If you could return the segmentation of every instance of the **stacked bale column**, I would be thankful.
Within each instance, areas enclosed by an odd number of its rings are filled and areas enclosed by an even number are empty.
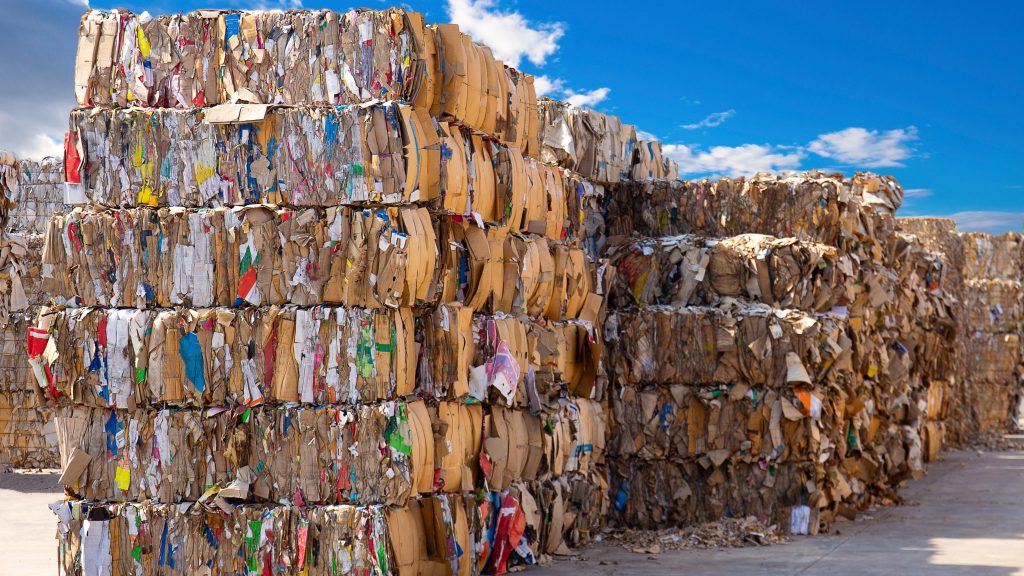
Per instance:
[[[125,12],[90,12],[83,20],[76,84],[81,106],[71,118],[69,194],[83,206],[51,221],[44,258],[59,304],[39,315],[43,347],[35,362],[62,401],[58,428],[67,490],[76,498],[58,506],[65,570],[112,564],[120,571],[230,569],[283,572],[498,573],[588,539],[601,525],[606,498],[601,472],[605,415],[593,399],[601,355],[596,323],[603,304],[592,286],[593,266],[581,246],[583,205],[596,190],[579,175],[536,161],[538,117],[531,77],[505,67],[453,26],[426,27],[418,14],[395,11],[248,13],[209,11],[143,20]]]
[[[894,180],[861,173],[850,179],[818,173],[789,177],[758,176],[751,179],[621,185],[606,191],[604,238],[595,239],[617,262],[625,298],[613,298],[610,308],[619,308],[606,325],[613,403],[622,406],[610,442],[613,498],[619,523],[636,527],[654,527],[717,519],[722,516],[754,514],[794,532],[816,531],[839,515],[850,515],[918,470],[916,429],[910,428],[903,402],[910,397],[909,360],[901,350],[895,295],[898,278],[888,264],[896,240],[894,214],[903,194]],[[715,271],[743,270],[728,282]],[[708,413],[720,420],[708,424]]]
[[[1020,424],[1020,410],[1024,377],[1024,358],[1022,348],[1022,331],[1024,327],[1024,299],[1022,257],[1024,242],[1019,234],[990,235],[981,233],[963,233],[962,237],[964,253],[965,303],[966,312],[963,324],[967,341],[968,384],[972,410],[969,416],[973,435],[985,435],[1002,432]]]
[[[965,367],[967,320],[964,304],[965,292],[963,276],[963,245],[952,220],[933,218],[898,218],[900,233],[894,265],[901,275],[901,299],[905,304],[902,321],[908,334],[907,345],[912,351],[913,360],[911,368],[912,388],[917,392],[916,405],[921,417],[921,437],[926,460],[935,460],[941,448],[946,444],[960,445],[966,439],[971,401],[966,383],[968,373]]]
[[[3,235],[0,239],[0,262],[3,299],[0,338],[0,467],[54,468],[59,465],[52,415],[44,390],[39,387],[26,362],[27,352],[26,332],[40,306],[47,303],[47,295],[40,285],[43,233],[50,216],[59,209],[63,198],[63,172],[61,163],[53,158],[38,161],[9,158],[5,168],[8,173],[10,208],[3,221]]]

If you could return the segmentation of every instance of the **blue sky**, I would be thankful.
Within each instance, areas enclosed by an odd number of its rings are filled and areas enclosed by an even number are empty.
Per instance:
[[[908,191],[903,215],[956,215],[962,229],[1024,230],[1024,43],[1018,29],[1024,17],[1024,3],[986,2],[970,5],[945,0],[897,2],[676,2],[590,0],[586,3],[497,0],[431,0],[406,4],[434,22],[455,21],[506,60],[538,76],[550,95],[613,113],[660,139],[689,178],[711,175],[738,175],[760,170],[825,168],[848,172],[863,168],[896,175]],[[0,146],[24,154],[41,154],[56,147],[72,103],[72,70],[77,22],[84,5],[73,0],[0,1],[6,16],[0,24],[0,65],[5,81],[0,89]],[[353,5],[338,2],[224,0],[217,2],[124,1],[115,5],[156,14],[204,7],[265,8],[296,6],[344,10]],[[115,3],[93,0],[94,7],[112,8]],[[366,0],[370,8],[387,4]]]

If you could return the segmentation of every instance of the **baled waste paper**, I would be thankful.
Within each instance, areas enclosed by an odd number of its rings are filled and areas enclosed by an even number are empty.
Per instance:
[[[904,191],[891,176],[816,172],[683,181],[662,147],[617,117],[537,97],[533,77],[505,65],[453,24],[429,25],[415,12],[392,10],[199,11],[167,16],[92,10],[82,19],[75,72],[76,102],[65,144],[65,209],[41,228],[39,278],[48,298],[25,342],[33,393],[53,411],[67,499],[56,504],[63,572],[247,573],[502,574],[592,541],[605,527],[663,529],[740,516],[791,534],[814,534],[874,503],[891,503],[905,480],[920,477],[945,443],[1006,423],[1022,372],[1017,296],[1022,262],[1019,237],[960,236],[949,222],[897,220]]]

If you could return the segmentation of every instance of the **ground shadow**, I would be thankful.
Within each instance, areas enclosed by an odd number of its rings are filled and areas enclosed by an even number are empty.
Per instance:
[[[52,471],[17,471],[6,473],[0,473],[0,489],[8,490],[25,493],[45,493],[49,492],[62,493],[62,488],[57,484],[61,473]]]
[[[999,576],[1024,575],[1024,476],[1024,452],[982,453],[970,451],[947,452],[941,461],[931,465],[925,478],[911,483],[903,492],[908,505],[876,509],[868,519],[836,525],[837,534],[798,538],[787,544],[758,548],[677,551],[651,556],[598,544],[582,551],[583,560],[563,560],[536,572],[545,575],[596,574],[653,576],[675,574],[712,576],[724,574],[826,576],[925,574],[943,576]]]

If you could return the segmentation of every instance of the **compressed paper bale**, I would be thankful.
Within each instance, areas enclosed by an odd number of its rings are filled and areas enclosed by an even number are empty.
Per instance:
[[[617,271],[611,288],[609,305],[615,307],[662,305],[711,305],[726,297],[738,297],[779,307],[826,312],[839,304],[844,293],[843,286],[851,278],[839,264],[836,250],[823,245],[751,234],[723,239],[709,239],[692,235],[628,241],[608,246],[605,253]]]
[[[63,209],[64,189],[64,173],[62,161],[51,156],[38,161],[23,159],[18,162],[18,185],[13,198],[14,204],[7,221],[6,230],[22,234],[35,235],[44,234],[49,220],[55,213]]]
[[[291,506],[239,506],[226,510],[195,505],[138,503],[104,504],[74,500],[54,504],[52,508],[62,525],[59,534],[61,549],[59,561],[67,573],[79,573],[91,569],[123,574],[141,572],[160,574],[182,571],[201,574],[207,571],[232,572],[240,569],[259,573],[263,571],[282,574],[332,573],[335,569],[363,573],[384,573],[390,564],[387,529],[383,510],[378,507],[330,506],[306,508]]]
[[[151,310],[72,308],[44,312],[43,343],[55,352],[39,360],[45,384],[69,402],[93,406],[133,408],[159,404],[203,407],[292,403],[347,405],[406,397],[417,391],[435,398],[459,399],[469,396],[507,406],[529,406],[536,411],[559,406],[567,393],[586,398],[593,392],[600,366],[601,346],[588,323],[568,320],[544,326],[527,317],[471,315],[446,306],[447,313],[416,316],[409,310],[285,306],[256,308],[158,309]],[[419,325],[428,330],[418,353],[416,336]]]
[[[845,319],[831,314],[809,315],[798,311],[774,309],[766,306],[742,305],[734,301],[729,307],[655,307],[641,311],[619,312],[610,315],[605,332],[609,355],[609,370],[622,384],[725,384],[738,381],[750,386],[782,387],[792,382],[823,383],[848,371],[852,344]],[[804,373],[793,371],[799,367]]]
[[[527,313],[556,320],[589,314],[594,321],[597,311],[588,299],[596,298],[591,264],[581,248],[539,236],[510,234],[502,228],[482,229],[462,217],[432,216],[425,208],[405,207],[390,211],[348,208],[298,209],[256,205],[241,207],[206,209],[128,209],[98,212],[79,209],[52,219],[42,252],[43,287],[60,301],[74,301],[77,305],[123,307],[313,305],[324,303],[377,308],[407,307],[437,302],[462,302],[480,311]],[[131,248],[114,257],[113,244]]]
[[[89,458],[85,467],[66,486],[72,493],[89,500],[176,502],[202,500],[213,506],[220,490],[230,502],[285,502],[302,505],[337,504],[402,504],[412,494],[413,452],[434,446],[428,429],[425,439],[413,438],[407,413],[408,405],[399,403],[340,409],[256,409],[250,412],[225,411],[209,415],[193,410],[126,411],[76,407],[62,409],[57,416],[59,447],[66,468],[77,449]],[[433,460],[421,464],[428,475],[433,476]]]
[[[129,12],[88,11],[82,18],[76,68],[76,95],[80,106],[139,106],[192,108],[237,101],[270,104],[351,104],[376,99],[415,99],[424,70],[411,23],[403,10],[375,11],[289,11],[244,12],[208,10],[144,19]]]
[[[837,443],[844,442],[847,429],[842,402],[845,396],[836,394],[830,399],[826,390],[801,389],[777,391],[735,384],[727,387],[707,388],[680,386],[662,386],[639,389],[625,386],[611,395],[612,424],[608,450],[613,457],[679,461],[706,457],[717,463],[730,459],[765,460],[770,462],[815,460],[831,453]]]
[[[970,335],[967,347],[968,359],[970,363],[970,376],[972,382],[991,382],[1014,383],[1018,381],[1022,359],[1022,347],[1020,335],[1016,333],[1010,334],[993,334],[975,333]]]
[[[905,217],[896,219],[900,231],[914,235],[925,249],[938,253],[943,257],[945,272],[945,290],[957,298],[961,297],[965,271],[964,237],[956,231],[956,224],[954,220],[946,218]]]
[[[294,206],[332,206],[344,203],[378,202],[397,203],[409,200],[417,182],[407,184],[399,104],[385,104],[364,108],[274,108],[263,111],[264,116],[245,122],[211,121],[217,109],[203,109],[194,111],[122,109],[72,112],[70,129],[82,151],[83,192],[92,202],[106,206],[206,206],[237,205],[264,202]]]
[[[59,354],[48,366],[53,376],[52,384],[67,399],[78,404],[131,408],[155,404],[200,406],[257,405],[264,403],[352,404],[397,398],[411,394],[415,385],[414,322],[411,311],[320,307],[314,308],[272,307],[248,309],[231,308],[150,310],[77,308],[46,313],[50,341]]]
[[[654,237],[685,234],[725,237],[753,233],[796,238],[842,248],[844,252],[853,250],[882,251],[884,242],[896,225],[892,215],[902,202],[902,190],[894,180],[867,173],[860,173],[849,179],[816,171],[792,176],[757,175],[751,178],[687,181],[629,182],[608,186],[605,191],[607,199],[601,210],[615,218],[608,218],[607,235],[638,235]]]
[[[965,282],[965,297],[964,308],[966,312],[964,320],[966,333],[970,334],[979,332],[994,333],[1004,333],[1020,331],[1024,322],[1024,286],[1019,280],[999,279],[975,279]]]
[[[977,433],[984,434],[995,432],[1000,433],[1008,429],[1013,418],[1014,398],[1019,392],[1019,384],[999,378],[992,378],[987,380],[972,381],[973,415],[977,422]]]
[[[530,198],[531,205],[524,205],[533,173],[549,174],[560,181],[571,177],[523,155],[523,149],[486,140],[466,126],[436,121],[421,111],[404,104],[390,103],[356,107],[271,107],[263,105],[227,105],[197,110],[151,109],[108,109],[73,112],[69,141],[80,158],[81,183],[74,185],[82,200],[110,207],[159,206],[233,206],[263,202],[294,207],[428,203],[439,208],[499,225],[515,222],[514,230],[526,229],[517,212],[553,213],[552,238],[561,238],[565,207],[578,202],[559,189],[556,198]]]
[[[1024,264],[1022,257],[1024,242],[1019,234],[1010,232],[1000,235],[992,235],[975,232],[962,233],[965,257],[964,272],[965,280],[982,279],[1024,280]]]
[[[225,499],[230,503],[286,502],[301,505],[344,504],[404,504],[410,497],[442,490],[450,493],[471,492],[482,486],[501,491],[517,483],[597,473],[604,454],[606,424],[603,409],[594,401],[575,399],[558,412],[534,415],[524,410],[494,407],[486,417],[478,407],[450,403],[396,402],[340,408],[269,408],[200,411],[187,409],[137,410],[71,407],[59,409],[56,420],[58,444],[64,468],[63,482],[70,493],[89,500],[174,502],[199,500],[213,505]]]
[[[714,521],[725,516],[758,516],[778,523],[786,529],[793,506],[808,506],[817,516],[817,501],[821,496],[822,472],[813,464],[793,462],[767,466],[757,464],[739,463],[705,467],[696,461],[681,462],[622,460],[611,462],[609,475],[613,504],[610,514],[611,521],[642,529],[655,529],[676,526],[684,526]]]

